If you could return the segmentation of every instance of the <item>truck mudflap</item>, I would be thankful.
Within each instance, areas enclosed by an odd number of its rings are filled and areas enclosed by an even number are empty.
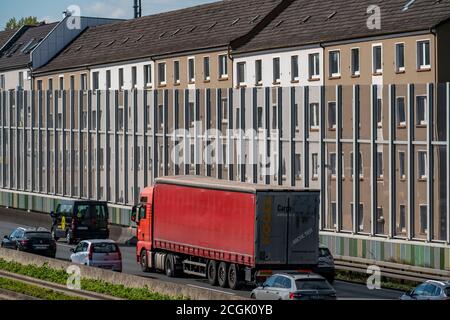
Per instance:
[[[260,192],[257,196],[256,229],[256,234],[255,255],[256,265],[279,266],[317,265],[318,261],[319,233],[319,218],[320,196],[319,192],[292,191],[290,192]]]

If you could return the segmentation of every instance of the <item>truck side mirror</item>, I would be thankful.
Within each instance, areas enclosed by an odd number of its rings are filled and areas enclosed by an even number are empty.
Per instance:
[[[54,211],[51,211],[50,214],[51,217],[54,218],[56,217],[54,216],[56,216]]]
[[[131,213],[131,221],[137,223],[138,223],[137,218],[137,207],[135,206],[133,206]]]

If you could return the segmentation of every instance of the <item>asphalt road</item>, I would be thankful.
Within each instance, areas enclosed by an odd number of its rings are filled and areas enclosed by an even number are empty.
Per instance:
[[[123,262],[123,272],[144,277],[157,279],[169,282],[174,282],[194,287],[201,287],[209,290],[218,291],[232,295],[237,295],[245,297],[250,297],[251,286],[238,291],[234,291],[210,286],[205,279],[187,276],[180,278],[167,278],[164,274],[156,273],[143,273],[136,261],[135,248],[127,246],[121,246]],[[49,216],[38,214],[0,208],[0,237],[11,233],[14,228],[28,226],[50,228],[51,221]],[[333,286],[337,292],[338,299],[362,299],[366,300],[391,299],[398,299],[402,292],[388,289],[374,290],[369,290],[365,285],[354,283],[340,281],[336,281]],[[58,243],[56,259],[70,260],[70,249],[75,247],[67,245],[62,239]]]

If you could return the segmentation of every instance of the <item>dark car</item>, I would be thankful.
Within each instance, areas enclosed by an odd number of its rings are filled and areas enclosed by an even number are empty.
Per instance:
[[[55,258],[57,248],[56,243],[50,231],[46,229],[42,228],[16,228],[9,236],[5,236],[1,243],[1,247],[35,254],[50,257]]]
[[[336,273],[335,272],[335,268],[334,259],[329,249],[322,245],[319,248],[319,255],[318,264],[317,268],[314,269],[314,272],[324,277],[331,285],[334,282]]]
[[[85,201],[72,201],[70,202],[65,202],[58,205],[56,211],[51,213],[51,215],[53,222],[51,230],[54,238],[57,242],[61,238],[66,239],[67,243],[71,244],[80,241],[90,239],[109,239],[109,225],[108,221],[109,217],[107,202]]]

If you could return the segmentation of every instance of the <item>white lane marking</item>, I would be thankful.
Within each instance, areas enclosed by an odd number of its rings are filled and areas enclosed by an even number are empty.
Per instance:
[[[205,287],[195,285],[187,284],[187,286],[196,288],[203,289],[211,291],[225,294],[230,295],[234,295],[232,296],[236,295],[236,294],[224,291],[213,289]]]

